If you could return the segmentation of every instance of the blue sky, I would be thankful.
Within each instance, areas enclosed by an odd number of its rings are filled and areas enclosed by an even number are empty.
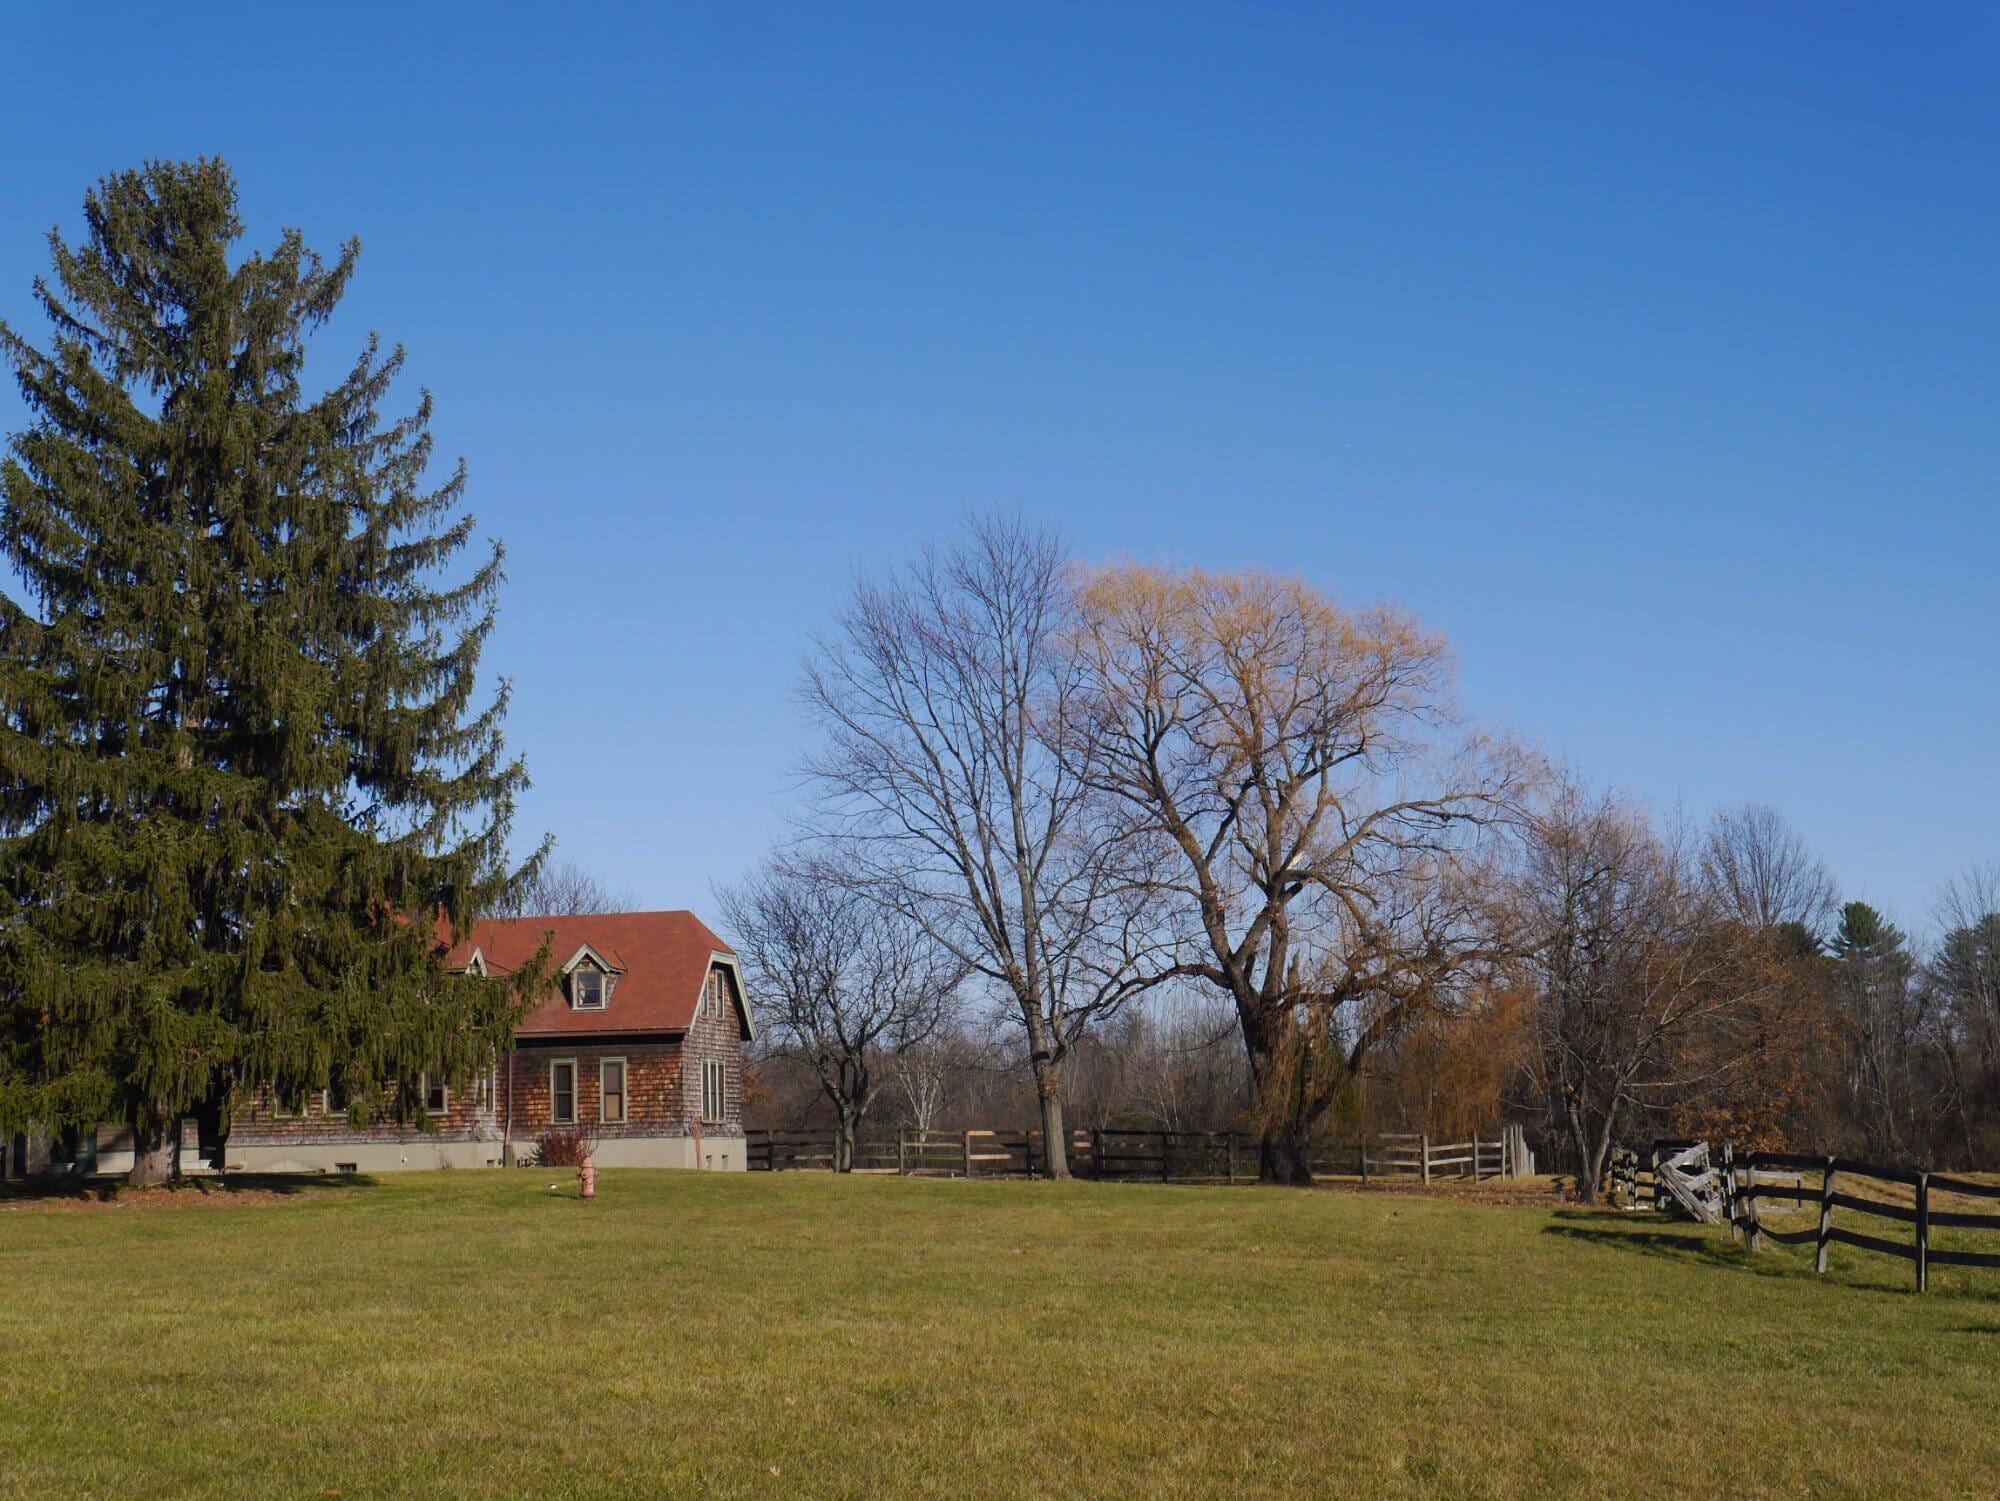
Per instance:
[[[0,59],[15,135],[0,177],[0,315],[40,338],[28,285],[97,176],[152,156],[224,155],[238,171],[253,243],[296,224],[321,248],[362,237],[361,276],[319,348],[330,380],[370,328],[408,346],[411,380],[435,391],[441,451],[468,457],[481,527],[507,540],[511,582],[488,664],[517,685],[510,733],[536,775],[521,823],[650,905],[702,905],[779,833],[802,732],[791,690],[804,647],[854,579],[971,512],[1005,508],[1061,526],[1078,554],[1294,571],[1351,600],[1398,597],[1455,639],[1467,705],[1667,810],[1770,801],[1826,856],[1844,886],[1921,930],[1938,884],[1973,861],[2000,861],[2000,602],[2000,390],[2000,12],[1982,6],[1538,7],[637,7],[579,18],[558,7],[110,7],[21,9]],[[0,393],[0,431],[23,420],[13,388]]]

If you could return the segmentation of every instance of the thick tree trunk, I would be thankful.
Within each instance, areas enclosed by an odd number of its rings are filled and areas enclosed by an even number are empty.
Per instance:
[[[1039,1111],[1044,1141],[1047,1177],[1066,1181],[1071,1178],[1067,1157],[1067,1134],[1058,1076],[1045,1060],[1036,1063],[1036,1077]]]
[[[147,1120],[134,1125],[134,1163],[126,1181],[128,1187],[149,1187],[168,1181],[177,1175],[179,1152],[178,1122],[171,1127],[156,1120]]]
[[[1296,1129],[1289,1123],[1266,1128],[1260,1141],[1259,1164],[1260,1181],[1293,1186],[1309,1186],[1314,1181],[1309,1167],[1305,1145]]]
[[[1314,1181],[1308,1163],[1302,1080],[1295,1064],[1288,1064],[1280,1039],[1281,1019],[1255,1003],[1238,999],[1238,1013],[1248,1055],[1253,1083],[1258,1091],[1257,1109],[1263,1121],[1259,1149],[1260,1182],[1305,1187]]]

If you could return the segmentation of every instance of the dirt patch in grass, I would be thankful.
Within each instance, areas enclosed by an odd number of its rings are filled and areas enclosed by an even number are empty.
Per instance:
[[[1332,1192],[1434,1199],[1466,1204],[1518,1208],[1549,1208],[1575,1205],[1567,1180],[1486,1181],[1476,1185],[1459,1181],[1426,1184],[1400,1179],[1361,1181],[1354,1179],[1320,1179],[1314,1185],[1314,1189]]]

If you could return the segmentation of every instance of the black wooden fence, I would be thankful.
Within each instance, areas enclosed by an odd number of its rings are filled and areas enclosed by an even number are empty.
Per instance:
[[[1819,1155],[1766,1152],[1738,1154],[1725,1142],[1717,1160],[1724,1223],[1754,1253],[1765,1243],[1814,1247],[1816,1272],[1826,1272],[1830,1247],[1841,1246],[1911,1262],[1917,1291],[1927,1291],[1933,1266],[2000,1269],[2000,1245],[1976,1232],[2000,1232],[2000,1183]],[[1657,1208],[1669,1207],[1635,1154],[1623,1154],[1612,1163],[1613,1188],[1635,1204],[1651,1188]],[[1687,1142],[1657,1143],[1651,1156],[1655,1166]]]
[[[1249,1133],[1111,1129],[1076,1131],[1067,1146],[1072,1175],[1095,1180],[1224,1185],[1255,1182],[1259,1173],[1258,1139]],[[975,1178],[1023,1178],[1047,1176],[1048,1160],[1041,1131],[913,1131],[863,1132],[856,1138],[853,1169],[856,1173]],[[1532,1172],[1532,1164],[1524,1160],[1517,1131],[1492,1139],[1438,1144],[1421,1135],[1381,1135],[1350,1143],[1329,1143],[1313,1148],[1307,1162],[1316,1176],[1358,1178],[1481,1179]],[[836,1134],[833,1130],[746,1131],[748,1167],[761,1171],[833,1170],[836,1160]]]
[[[1825,1272],[1829,1246],[1840,1245],[1911,1261],[1917,1290],[1927,1290],[1931,1266],[2000,1269],[2000,1253],[1991,1241],[1975,1241],[1963,1231],[2000,1232],[2000,1214],[1991,1207],[2000,1197],[2000,1185],[1944,1174],[1895,1168],[1838,1158],[1760,1152],[1738,1159],[1725,1147],[1725,1200],[1732,1229],[1754,1252],[1766,1238],[1778,1243],[1814,1245],[1817,1272]],[[1778,1202],[1817,1216],[1815,1224],[1792,1230],[1764,1223],[1762,1205]],[[1871,1221],[1907,1227],[1908,1240],[1846,1227],[1835,1222],[1836,1213],[1864,1216],[1870,1231],[1878,1228]]]

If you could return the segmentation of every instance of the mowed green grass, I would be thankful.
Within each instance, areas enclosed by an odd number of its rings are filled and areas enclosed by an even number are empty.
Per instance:
[[[1795,1252],[1745,1256],[1719,1232],[1626,1215],[1357,1193],[606,1171],[596,1203],[578,1202],[570,1174],[493,1170],[307,1186],[280,1200],[190,1207],[0,1208],[0,1495],[996,1497],[1996,1495],[2000,1487],[2000,1279],[1953,1272],[1918,1299],[1903,1264],[1840,1249],[1825,1281]]]

